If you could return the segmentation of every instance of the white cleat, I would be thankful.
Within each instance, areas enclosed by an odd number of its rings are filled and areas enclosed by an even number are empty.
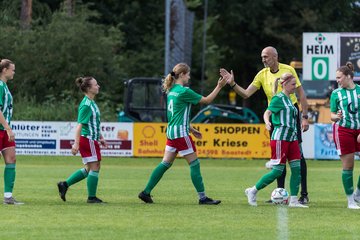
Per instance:
[[[291,208],[310,208],[307,206],[302,204],[297,201],[295,202],[290,202],[288,206]]]
[[[253,206],[257,206],[256,197],[256,193],[253,192],[252,188],[247,188],[245,191],[245,195],[247,196],[249,205]]]
[[[359,209],[360,209],[360,205],[359,207],[356,203],[349,203],[348,205],[348,209],[356,209],[354,210]]]
[[[360,195],[359,195],[355,193],[354,194],[354,198],[355,202],[360,203]]]

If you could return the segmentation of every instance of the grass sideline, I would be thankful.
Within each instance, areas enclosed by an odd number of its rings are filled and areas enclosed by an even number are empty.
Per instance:
[[[348,210],[341,182],[341,165],[339,161],[308,161],[308,179],[310,203],[310,209],[291,209],[264,203],[270,196],[271,191],[276,187],[274,183],[258,193],[258,207],[249,207],[244,193],[244,189],[255,184],[259,177],[266,172],[264,160],[202,160],[201,167],[207,194],[211,197],[223,200],[219,206],[198,206],[197,196],[191,183],[188,167],[184,159],[177,159],[175,163],[152,193],[155,204],[149,205],[142,203],[136,196],[143,189],[153,168],[159,163],[160,159],[122,158],[104,158],[100,175],[98,196],[109,203],[98,205],[90,205],[86,203],[86,180],[71,187],[67,195],[67,202],[62,202],[58,195],[56,183],[64,179],[75,170],[82,167],[80,157],[17,156],[17,175],[14,196],[27,204],[20,206],[1,205],[0,209],[1,223],[0,239],[158,239],[335,239],[359,239],[360,233],[358,222],[360,211]],[[359,174],[359,166],[355,166],[354,178],[357,182]],[[0,189],[3,190],[3,181],[0,181]],[[285,183],[289,185],[289,175]]]

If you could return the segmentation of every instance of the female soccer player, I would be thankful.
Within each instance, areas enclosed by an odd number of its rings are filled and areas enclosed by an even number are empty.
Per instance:
[[[76,79],[76,84],[85,95],[79,106],[78,115],[78,125],[75,131],[75,140],[71,150],[73,155],[76,155],[79,150],[85,167],[76,171],[65,181],[59,182],[58,185],[59,194],[62,200],[66,202],[66,192],[70,186],[86,178],[87,178],[87,182],[88,196],[87,203],[102,203],[103,201],[96,196],[101,157],[99,143],[106,147],[106,142],[100,132],[100,111],[94,100],[95,97],[99,92],[100,87],[97,82],[93,77],[81,77]]]
[[[297,137],[297,125],[298,110],[293,104],[290,98],[290,94],[293,94],[296,88],[296,79],[291,73],[286,73],[281,76],[281,78],[276,80],[274,88],[277,88],[278,80],[281,83],[283,90],[272,98],[268,107],[263,116],[267,130],[271,130],[273,124],[274,129],[271,136],[270,147],[271,145],[271,165],[273,166],[271,172],[266,174],[257,182],[255,186],[246,189],[245,193],[248,199],[248,203],[252,206],[257,206],[256,197],[257,192],[265,187],[281,176],[283,171],[286,166],[286,162],[288,159],[291,168],[290,189],[290,198],[289,207],[300,207],[305,208],[309,207],[299,203],[297,196],[299,191],[300,177],[300,159],[301,155]],[[270,121],[270,115],[272,118],[272,124]]]
[[[196,138],[202,138],[201,133],[195,129],[191,127],[189,122],[191,105],[200,103],[203,104],[208,104],[212,102],[226,83],[227,79],[220,78],[214,90],[206,97],[201,96],[189,88],[184,86],[189,83],[190,75],[190,69],[188,65],[184,63],[179,63],[173,68],[172,72],[167,75],[163,82],[163,88],[167,95],[167,110],[168,124],[166,133],[167,139],[164,157],[162,161],[154,170],[144,190],[137,196],[146,203],[153,203],[150,193],[162,177],[165,172],[171,167],[178,153],[186,159],[190,167],[190,173],[193,184],[199,196],[199,204],[217,205],[222,201],[214,200],[206,196],[203,181],[200,170],[200,162],[197,156],[195,145],[190,135],[190,131]]]
[[[14,198],[12,194],[14,185],[16,172],[15,169],[16,163],[15,140],[15,136],[10,126],[12,116],[13,108],[13,99],[11,94],[7,86],[7,82],[13,79],[15,72],[15,64],[11,61],[7,59],[2,59],[0,62],[0,150],[4,158],[5,165],[4,174],[4,204],[13,204],[18,205],[23,203],[18,201]]]
[[[356,190],[354,191],[353,175],[354,161],[354,153],[360,151],[360,144],[357,140],[360,133],[360,86],[354,83],[353,79],[354,75],[354,67],[350,61],[344,66],[338,67],[336,74],[336,78],[339,88],[333,91],[331,95],[330,102],[331,120],[334,122],[333,127],[333,136],[336,148],[342,162],[343,171],[342,172],[342,180],[346,196],[347,196],[349,209],[360,209],[356,202],[360,203],[360,177],[359,177]]]

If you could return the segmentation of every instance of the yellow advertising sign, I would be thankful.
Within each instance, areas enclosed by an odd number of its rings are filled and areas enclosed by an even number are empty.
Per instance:
[[[264,124],[193,124],[192,126],[197,129],[202,133],[202,139],[198,139],[192,137],[195,143],[199,157],[216,158],[270,158],[271,153],[270,146],[269,134]],[[134,123],[134,156],[143,157],[159,157],[163,156],[166,142],[166,124],[162,123]]]

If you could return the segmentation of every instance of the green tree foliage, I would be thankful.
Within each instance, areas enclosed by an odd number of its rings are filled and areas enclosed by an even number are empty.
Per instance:
[[[286,2],[279,0],[247,0],[243,1],[229,0],[225,2],[219,1],[209,1],[209,15],[216,19],[212,24],[208,34],[219,48],[221,66],[234,70],[237,82],[245,88],[249,85],[258,71],[263,67],[261,62],[260,55],[262,49],[267,46],[273,46],[277,48],[279,53],[280,62],[288,63],[294,58],[302,59],[302,32],[309,32],[319,31],[328,32],[355,32],[360,30],[360,27],[354,19],[359,16],[359,8],[352,4],[357,1],[341,1],[333,0],[329,1],[313,0],[295,0]],[[266,101],[263,93],[259,91],[255,96],[244,102],[245,105],[250,106],[261,116],[266,105]]]
[[[62,11],[64,0],[33,0],[32,25],[30,29],[25,31],[20,30],[19,23],[21,0],[0,0],[0,57],[15,60],[17,73],[13,82],[9,84],[16,101],[15,114],[26,111],[37,113],[36,115],[24,114],[27,119],[48,120],[71,120],[76,116],[76,107],[82,96],[74,83],[75,77],[83,75],[93,75],[101,84],[101,92],[98,97],[98,102],[105,110],[103,116],[115,121],[117,109],[122,102],[123,80],[138,76],[153,77],[162,77],[164,66],[164,52],[165,0],[155,1],[133,0],[75,0],[75,15],[70,17]],[[205,83],[200,84],[202,55],[204,0],[186,0],[187,5],[196,13],[194,28],[192,74],[191,85],[197,91],[204,87],[204,94],[209,93],[216,83],[220,66],[234,70],[237,82],[244,87],[248,86],[257,72],[262,68],[260,53],[265,46],[272,45],[278,49],[281,62],[287,63],[294,57],[301,59],[302,45],[302,33],[315,31],[332,32],[355,32],[360,30],[357,23],[360,16],[358,2],[351,0],[340,1],[336,0],[295,0],[286,2],[278,0],[229,0],[225,1],[215,0],[208,1]],[[238,97],[238,104],[248,106],[256,110],[260,116],[267,104],[261,91],[245,102]],[[59,111],[60,118],[41,115],[40,113],[51,107]],[[229,87],[225,87],[216,102],[226,103]],[[30,105],[37,109],[33,111],[28,110]],[[55,105],[67,106],[62,108]]]

